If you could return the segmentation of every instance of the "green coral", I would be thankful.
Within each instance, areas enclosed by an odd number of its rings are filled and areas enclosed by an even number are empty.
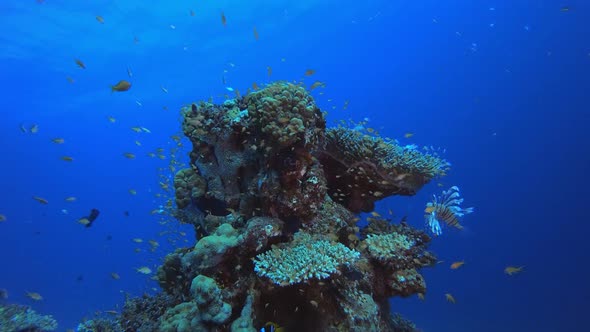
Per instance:
[[[258,330],[254,329],[252,316],[253,314],[252,309],[252,295],[248,295],[245,303],[242,309],[240,317],[234,321],[231,325],[231,332],[255,332]]]
[[[369,255],[374,258],[380,260],[386,260],[397,259],[404,256],[403,251],[411,248],[416,243],[412,240],[408,239],[408,237],[402,234],[396,233],[391,233],[389,234],[379,235],[369,234],[364,241],[366,244]]]
[[[182,209],[186,207],[190,204],[192,198],[197,198],[203,195],[206,190],[206,181],[191,168],[181,169],[175,176],[174,179],[175,195],[176,203],[179,209]]]
[[[203,264],[207,264],[207,266],[214,266],[220,262],[227,251],[231,248],[238,246],[243,240],[242,236],[239,236],[237,231],[228,223],[219,226],[215,232],[211,235],[201,238],[196,244],[193,251],[189,253],[182,258],[182,264],[186,267],[199,267],[204,268]]]
[[[359,257],[360,253],[341,244],[323,240],[312,240],[310,236],[305,236],[304,239],[294,240],[295,246],[284,248],[275,248],[258,255],[254,260],[255,267],[254,270],[260,276],[269,278],[273,282],[280,285],[287,285],[299,283],[313,278],[318,279],[325,279],[338,272],[341,266],[353,264]]]
[[[159,330],[163,332],[182,332],[201,331],[205,330],[198,317],[199,313],[197,306],[194,302],[185,302],[167,310],[161,320]]]
[[[244,99],[248,108],[248,114],[253,120],[254,127],[265,137],[271,142],[277,142],[281,147],[289,146],[303,139],[306,143],[315,143],[310,135],[314,132],[313,127],[317,121],[316,117],[322,116],[313,99],[303,87],[285,82],[278,82],[269,85],[261,90],[250,93]]]
[[[222,295],[222,291],[218,286],[214,279],[208,277],[203,275],[199,275],[194,278],[191,284],[191,293],[200,312],[201,321],[218,324],[222,324],[230,317],[232,310],[231,305],[223,301]]]

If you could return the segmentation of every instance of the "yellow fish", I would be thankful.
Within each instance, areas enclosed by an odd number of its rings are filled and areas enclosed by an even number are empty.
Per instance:
[[[457,269],[464,265],[466,263],[463,261],[457,261],[459,262],[455,262],[450,265],[450,268],[453,269]]]
[[[40,203],[45,205],[48,204],[48,201],[45,199],[41,197],[33,196],[33,199],[39,202]]]
[[[509,266],[504,269],[504,273],[510,276],[514,274],[516,274],[522,272],[524,268],[524,266],[514,267],[516,266]]]
[[[39,301],[43,300],[43,298],[39,293],[35,292],[26,292],[26,296],[30,298],[35,301]]]
[[[310,87],[310,91],[312,91],[318,87],[325,87],[325,84],[323,82],[319,81],[315,81]]]
[[[455,304],[456,302],[455,298],[450,293],[446,293],[445,296],[446,300],[451,303]]]
[[[79,59],[75,59],[75,62],[80,68],[85,69],[86,69],[86,65]]]
[[[65,198],[65,201],[68,202],[73,202],[77,200],[77,198],[72,196]]]
[[[85,218],[81,218],[78,220],[78,224],[79,223],[85,226],[89,225],[91,223],[89,219]]]
[[[142,145],[140,141],[136,140],[135,143],[137,146],[141,146]]]
[[[152,272],[152,270],[148,267],[144,267],[146,266],[138,268],[135,270],[139,273],[144,274],[148,275],[146,274],[151,274]]]
[[[122,154],[127,158],[130,159],[134,159],[137,157],[132,153],[126,153]]]
[[[96,19],[99,23],[104,24],[104,18],[102,16],[98,15],[97,14]]]
[[[111,86],[111,92],[119,92],[128,91],[131,87],[131,83],[125,80],[121,80],[116,84]]]
[[[131,131],[132,130],[135,132],[140,133],[142,131],[141,128],[142,127],[131,127]]]
[[[414,133],[408,132],[409,133],[405,133],[404,136],[406,138],[410,138],[414,136]]]
[[[129,189],[129,193],[132,195],[136,195],[137,194],[136,190],[132,189]]]
[[[38,132],[39,128],[40,127],[36,124],[35,124],[31,126],[30,131],[32,134],[36,134]]]
[[[142,243],[143,241],[143,239],[139,238],[133,238],[132,241],[136,243]]]
[[[62,138],[55,138],[51,140],[53,143],[58,144],[62,144],[66,141]]]
[[[60,159],[64,161],[71,162],[74,160],[73,157],[69,156],[62,156]]]
[[[112,123],[115,123],[116,121],[116,119],[115,118],[111,116],[107,116],[108,121]]]

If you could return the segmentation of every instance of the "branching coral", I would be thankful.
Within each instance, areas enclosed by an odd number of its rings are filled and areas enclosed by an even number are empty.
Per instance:
[[[4,305],[0,304],[0,331],[52,331],[57,329],[58,324],[51,316],[38,314],[29,307],[11,304],[12,305]]]
[[[308,240],[303,240],[295,246],[281,249],[277,248],[268,251],[257,256],[254,261],[255,265],[254,269],[257,274],[268,278],[273,282],[280,285],[289,285],[303,282],[313,278],[318,279],[324,279],[335,273],[338,273],[342,266],[348,266],[354,263],[359,257],[361,253],[350,249],[340,243],[334,243],[324,240],[311,240],[310,236],[305,236]]]

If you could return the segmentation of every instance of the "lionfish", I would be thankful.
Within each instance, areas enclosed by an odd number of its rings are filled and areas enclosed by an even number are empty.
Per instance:
[[[444,190],[440,196],[433,195],[433,201],[428,203],[427,203],[425,211],[425,219],[432,232],[436,235],[442,234],[440,222],[444,222],[450,226],[452,226],[462,230],[463,226],[459,223],[459,218],[474,211],[474,207],[468,208],[461,208],[460,205],[464,200],[460,197],[459,188],[456,186],[452,186],[449,190],[445,191]]]

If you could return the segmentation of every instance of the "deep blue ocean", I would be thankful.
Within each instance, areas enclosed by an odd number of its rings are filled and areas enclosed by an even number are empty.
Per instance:
[[[432,241],[431,250],[444,262],[424,271],[428,288],[425,300],[392,298],[392,309],[410,319],[423,331],[463,332],[590,331],[587,314],[590,297],[590,221],[587,210],[590,205],[590,138],[590,0],[484,0],[422,1],[392,0],[140,1],[6,0],[0,1],[0,101],[1,187],[0,212],[7,219],[0,223],[0,287],[9,293],[4,302],[30,305],[40,313],[54,315],[62,332],[98,311],[120,310],[125,297],[160,291],[156,282],[135,270],[145,265],[154,270],[175,247],[194,245],[192,229],[156,212],[175,194],[162,189],[159,183],[171,180],[170,158],[187,163],[190,141],[172,156],[176,143],[170,136],[181,134],[179,108],[201,99],[222,102],[229,88],[245,93],[254,81],[260,86],[279,80],[313,82],[318,79],[327,85],[312,92],[319,106],[328,113],[329,126],[343,120],[366,121],[368,126],[403,143],[446,148],[444,157],[453,164],[448,176],[425,186],[415,197],[390,197],[378,203],[376,210],[384,216],[390,208],[397,217],[407,215],[410,225],[424,230],[424,205],[433,195],[453,185],[460,187],[466,205],[475,207],[475,213],[465,216],[463,231],[449,229]],[[88,229],[76,221],[94,208],[100,210],[100,217]],[[110,86],[124,79],[133,83],[129,91],[112,94]],[[523,272],[510,276],[504,273],[506,266],[524,266]],[[44,300],[34,302],[25,293],[38,292]],[[448,268],[453,261],[466,261],[460,269]],[[444,293],[452,293],[457,303],[446,302]],[[316,71],[312,78],[303,75],[308,68]],[[42,204],[32,197],[43,197],[49,204]],[[84,62],[85,70],[76,65],[76,58]],[[220,18],[222,11],[228,21],[224,27]],[[124,158],[124,153],[134,153],[135,159]],[[63,145],[51,141],[62,137]]]

